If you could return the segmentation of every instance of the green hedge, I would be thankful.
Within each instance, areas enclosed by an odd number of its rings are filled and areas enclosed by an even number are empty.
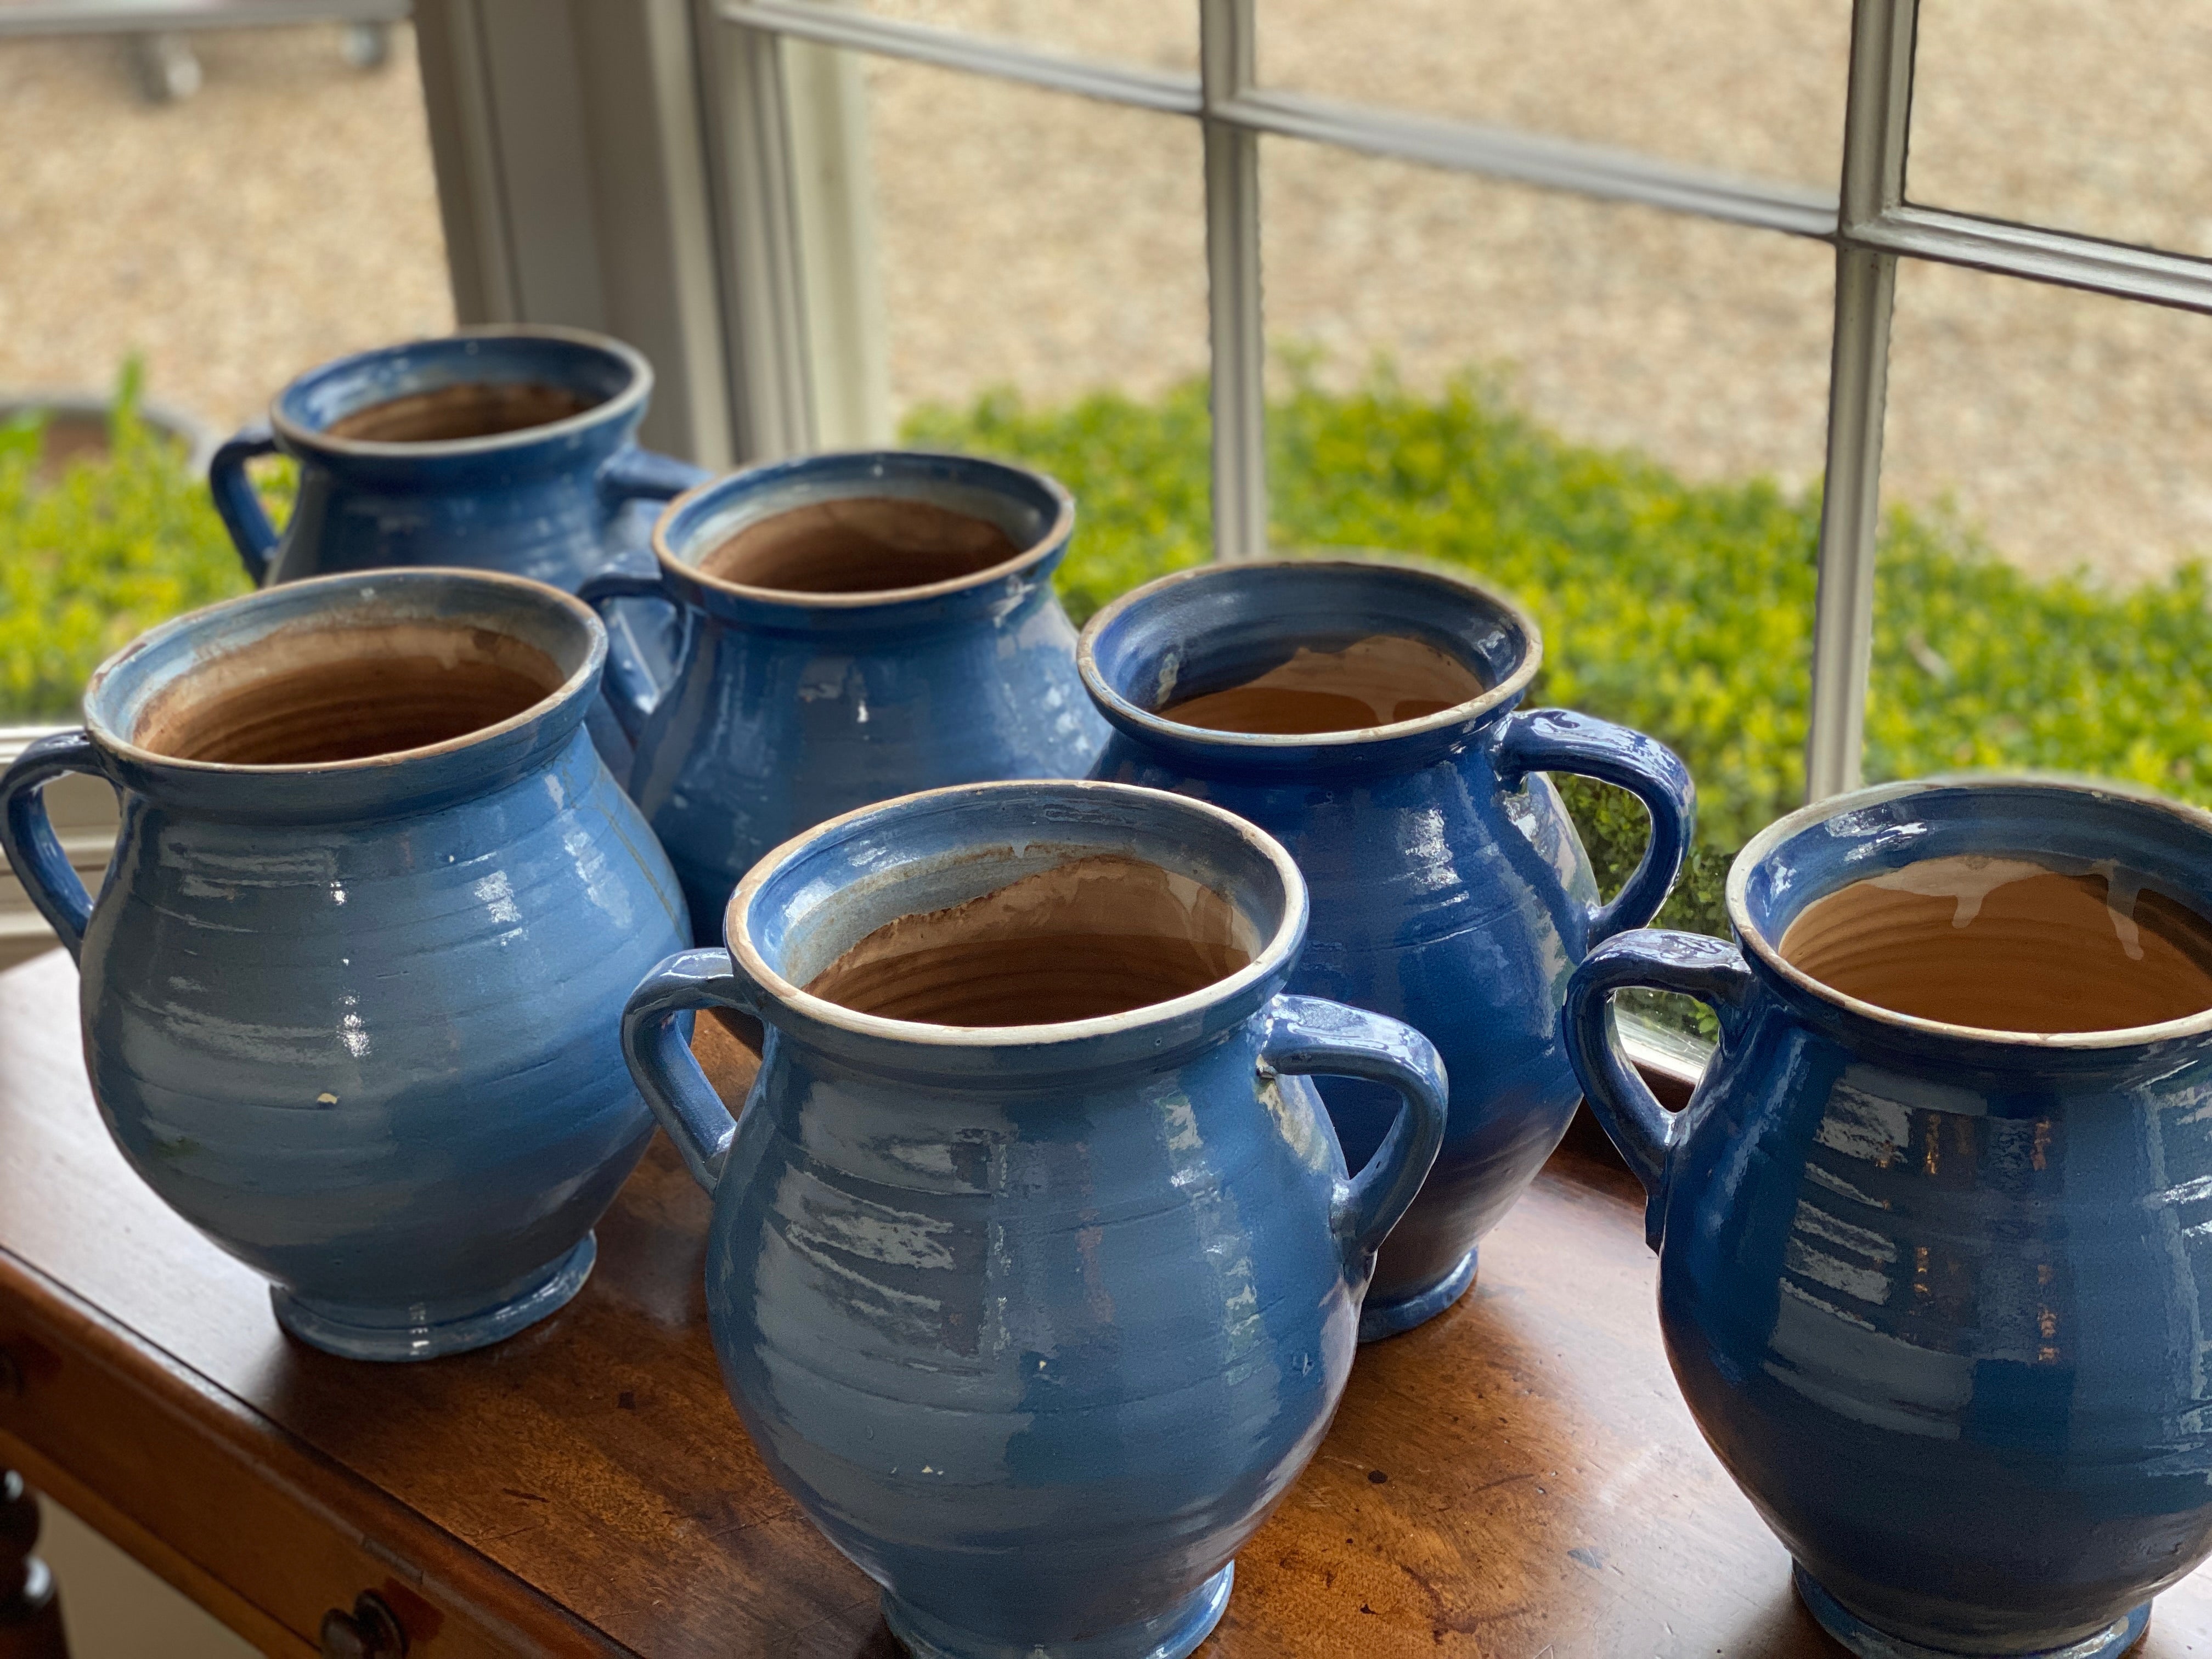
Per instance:
[[[1534,696],[1637,725],[1676,746],[1697,776],[1701,799],[1698,851],[1662,921],[1720,932],[1719,889],[1727,859],[1751,832],[1796,804],[1801,793],[1819,496],[1765,481],[1694,484],[1642,456],[1567,442],[1473,379],[1418,397],[1382,375],[1348,396],[1301,384],[1270,412],[1276,542],[1287,548],[1353,547],[1409,552],[1460,565],[1522,597],[1542,623],[1547,659]],[[2201,563],[2124,592],[2082,579],[2031,580],[2003,563],[1948,518],[1894,513],[1884,525],[1867,760],[1875,779],[1966,767],[2051,767],[2111,775],[2212,804],[2212,592]],[[0,428],[0,720],[66,720],[93,665],[155,621],[246,586],[228,538],[179,453],[136,418],[137,374],[125,370],[109,457],[42,480],[35,422]],[[1208,555],[1208,428],[1204,386],[1188,385],[1152,403],[1107,393],[1042,410],[1000,392],[963,410],[925,409],[907,422],[910,442],[1016,456],[1054,472],[1082,503],[1078,539],[1060,585],[1079,621],[1115,592]],[[1616,791],[1565,782],[1603,881],[1616,882],[1641,848],[1642,810]],[[280,514],[291,480],[280,472],[269,489]]]
[[[1349,396],[1303,385],[1270,410],[1275,542],[1286,548],[1350,547],[1406,551],[1456,564],[1518,595],[1540,617],[1547,656],[1534,697],[1638,726],[1675,746],[1700,789],[1699,842],[1691,870],[1662,918],[1667,924],[1724,932],[1719,902],[1727,860],[1749,835],[1802,799],[1820,495],[1764,480],[1696,484],[1642,456],[1566,441],[1473,379],[1424,398],[1380,375]],[[1883,528],[1866,769],[1875,779],[1970,767],[2033,767],[2106,774],[2212,803],[2212,611],[2203,565],[2123,593],[2081,579],[2033,580],[2004,564],[1948,518],[1895,512]],[[907,423],[910,441],[1015,456],[1051,471],[1077,494],[1082,517],[1061,588],[1079,619],[1127,586],[1207,556],[1207,425],[1204,386],[1187,385],[1152,404],[1109,393],[1035,410],[1002,392],[964,410],[924,409]],[[1614,791],[1570,782],[1569,795],[1605,881],[1624,875],[1643,842],[1642,809]]]
[[[0,426],[0,720],[29,722],[73,720],[85,680],[99,662],[156,622],[247,587],[238,555],[179,445],[137,417],[139,374],[133,365],[125,370],[110,422],[110,450],[104,457],[76,459],[54,478],[41,474],[44,421],[21,415]]]

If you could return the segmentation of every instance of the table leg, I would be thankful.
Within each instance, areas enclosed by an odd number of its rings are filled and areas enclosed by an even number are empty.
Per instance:
[[[0,1469],[0,1659],[69,1659],[59,1603],[52,1573],[33,1552],[41,1522],[37,1504],[19,1474]]]

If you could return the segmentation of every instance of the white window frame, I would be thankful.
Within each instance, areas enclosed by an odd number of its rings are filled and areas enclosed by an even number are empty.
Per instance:
[[[719,0],[714,11],[726,25],[758,41],[804,41],[883,54],[1199,119],[1204,130],[1213,440],[1214,556],[1236,559],[1265,552],[1267,514],[1257,146],[1261,135],[1288,137],[1399,160],[1823,241],[1836,250],[1832,351],[1806,766],[1808,799],[1817,799],[1859,787],[1872,647],[1882,441],[1896,270],[1900,258],[1936,261],[2148,303],[2212,313],[2212,261],[1905,202],[1905,184],[1918,0],[1855,0],[1838,192],[1736,177],[1660,158],[1538,134],[1350,104],[1257,84],[1254,0],[1199,0],[1200,70],[1197,76],[1076,60],[1015,42],[985,40],[797,0]],[[740,191],[770,189],[765,176],[738,180]]]

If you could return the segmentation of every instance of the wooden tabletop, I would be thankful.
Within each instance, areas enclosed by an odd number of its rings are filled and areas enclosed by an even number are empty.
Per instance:
[[[125,1168],[96,1117],[79,1058],[74,969],[57,952],[0,976],[0,1464],[11,1464],[272,1654],[308,1654],[323,1610],[376,1589],[401,1613],[416,1656],[548,1652],[896,1659],[870,1584],[825,1543],[767,1476],[723,1393],[707,1337],[701,1283],[706,1201],[659,1140],[600,1226],[598,1270],[562,1313],[493,1350],[415,1366],[353,1364],[289,1342],[273,1324],[264,1284],[172,1216]],[[1790,1593],[1786,1557],[1705,1448],[1676,1393],[1658,1340],[1638,1189],[1582,1124],[1485,1249],[1476,1290],[1429,1327],[1362,1352],[1331,1435],[1281,1510],[1242,1553],[1230,1613],[1201,1658],[1835,1655]],[[2160,1600],[2143,1659],[2212,1653],[2212,1579],[2201,1573]]]

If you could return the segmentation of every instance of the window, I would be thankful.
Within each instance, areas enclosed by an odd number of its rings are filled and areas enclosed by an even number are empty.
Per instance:
[[[1449,276],[1495,342],[1526,335],[1518,395],[1583,438],[1650,445],[1673,387],[1638,383],[1638,341],[1692,338],[1710,366],[1678,417],[1704,416],[1733,434],[1742,470],[1826,482],[1798,501],[1809,554],[1801,569],[1773,552],[1771,527],[1709,528],[1707,546],[1742,531],[1766,601],[1796,608],[1789,628],[1748,605],[1705,645],[1686,636],[1713,606],[1678,595],[1686,638],[1668,671],[1686,683],[1714,665],[1701,651],[1755,658],[1766,730],[1732,748],[1723,730],[1693,760],[1729,846],[1776,810],[1904,769],[2028,764],[2125,774],[2187,793],[2212,784],[2212,730],[2189,691],[2156,719],[2142,708],[2206,635],[2201,586],[2163,550],[2124,550],[2131,501],[2163,491],[2161,526],[2209,512],[2184,456],[2205,414],[2186,365],[2211,342],[2212,262],[2085,235],[2098,231],[2192,247],[2205,239],[2185,206],[2209,151],[2162,133],[2152,161],[2126,149],[2128,131],[2160,123],[2158,96],[2094,98],[2036,37],[2098,42],[2094,85],[2169,83],[2142,55],[2202,52],[2203,32],[2148,9],[2133,33],[2060,0],[2039,0],[2030,22],[1960,0],[1674,8],[1398,0],[1352,9],[1280,0],[1198,0],[1194,34],[1158,4],[1109,29],[1093,9],[1038,0],[881,0],[863,9],[801,0],[720,0],[709,12],[754,78],[730,82],[732,103],[756,105],[794,52],[828,47],[1050,89],[1194,123],[1201,138],[1212,416],[1212,552],[1232,559],[1265,550],[1272,526],[1323,520],[1296,432],[1270,431],[1268,342],[1333,330],[1345,354],[1452,355],[1452,338],[1405,339],[1283,204],[1357,198],[1382,248],[1424,211],[1457,218],[1470,249]],[[794,238],[757,206],[805,194],[787,151],[755,143],[726,183],[768,247]],[[2193,405],[2164,453],[2126,454],[2098,441],[2097,404],[2146,398]],[[1991,76],[1969,73],[2002,28],[2007,61],[2039,64],[2053,107],[2090,123],[2084,143],[2061,120],[1990,108]],[[1582,239],[1586,284],[1515,293],[1515,238]],[[1621,404],[1640,411],[1616,437],[1601,407],[1577,408],[1562,362],[1577,353],[1609,365]],[[1650,725],[1649,702],[1585,672],[1567,700]],[[1990,646],[2014,621],[2022,606],[2066,672]],[[1638,264],[1668,272],[1672,290],[1641,313],[1618,276]],[[1975,564],[1984,529],[2018,544],[2025,580]],[[2009,170],[1971,132],[2002,116],[2021,148]],[[2056,592],[2066,566],[2094,556],[2118,581]],[[1907,139],[1925,142],[1932,206],[1907,192]],[[2179,149],[2189,170],[2153,191],[2136,175]],[[2066,719],[2017,718],[2013,704],[2072,699]],[[1943,502],[1948,464],[1972,480],[1971,499]],[[1884,434],[1892,443],[1894,516],[1884,517]],[[2161,643],[2148,652],[2106,647],[2148,627]],[[2042,205],[2048,228],[1977,214],[2029,214]],[[1762,395],[1732,406],[1754,362]],[[1930,85],[1916,100],[1916,35]],[[1893,333],[1901,397],[1888,398]],[[2116,349],[2130,373],[2100,374]]]
[[[2191,366],[2212,342],[2212,270],[2196,185],[2212,146],[2188,137],[2203,31],[2130,0],[2125,27],[2069,0],[1992,9],[1983,0],[1382,0],[1357,8],[1291,0],[662,0],[550,8],[530,0],[416,0],[423,86],[457,311],[465,321],[541,320],[605,328],[646,349],[660,376],[647,440],[713,465],[908,434],[960,441],[978,429],[944,411],[1000,377],[1049,399],[1083,391],[1079,360],[1110,360],[1162,449],[1146,486],[1178,503],[1143,553],[1152,563],[1334,544],[1428,551],[1455,531],[1437,508],[1489,488],[1487,539],[1458,551],[1546,617],[1552,659],[1542,695],[1643,726],[1685,750],[1705,791],[1707,900],[1735,844],[1799,798],[1936,766],[2066,765],[2212,799],[2212,726],[2189,665],[2211,647],[2202,580],[2179,555],[2212,524],[2191,447],[2212,416]],[[1082,432],[1002,423],[998,431],[1082,454]],[[2068,584],[2083,558],[2111,579]]]

